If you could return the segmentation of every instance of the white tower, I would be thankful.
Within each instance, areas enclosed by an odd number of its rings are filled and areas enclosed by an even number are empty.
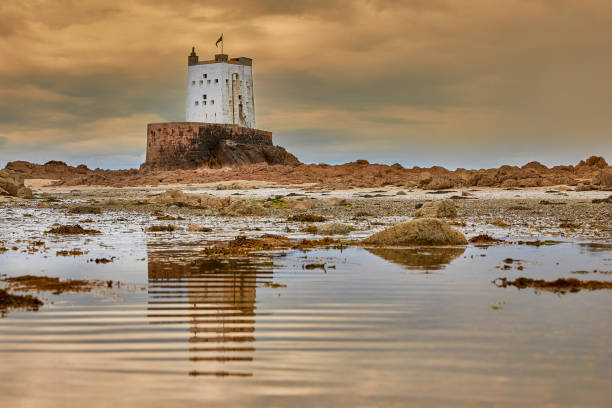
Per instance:
[[[250,128],[255,128],[255,119],[252,68],[252,59],[244,57],[228,59],[228,54],[216,54],[214,60],[206,61],[200,61],[193,47],[188,59],[188,76],[186,110],[186,121],[225,124],[234,124]]]

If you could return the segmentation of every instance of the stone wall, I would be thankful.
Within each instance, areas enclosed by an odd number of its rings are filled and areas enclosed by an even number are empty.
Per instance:
[[[146,161],[140,168],[190,168],[203,166],[212,167],[218,167],[263,162],[271,164],[294,164],[299,163],[296,158],[280,147],[273,146],[271,132],[243,127],[236,125],[193,122],[148,123],[147,132],[147,140]]]

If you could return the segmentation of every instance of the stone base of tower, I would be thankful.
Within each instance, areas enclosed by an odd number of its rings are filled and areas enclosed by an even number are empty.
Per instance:
[[[147,140],[146,161],[141,165],[141,169],[169,169],[203,167],[209,167],[216,168],[266,162],[270,164],[296,165],[300,163],[298,159],[281,147],[273,145],[271,132],[228,124],[218,124],[194,122],[169,122],[147,124]]]

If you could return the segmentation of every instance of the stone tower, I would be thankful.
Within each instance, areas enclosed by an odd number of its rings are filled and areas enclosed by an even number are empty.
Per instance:
[[[188,76],[186,110],[186,121],[221,124],[233,124],[250,128],[255,128],[255,118],[252,67],[252,59],[243,57],[229,59],[227,54],[216,54],[214,60],[200,61],[193,47],[188,59]]]

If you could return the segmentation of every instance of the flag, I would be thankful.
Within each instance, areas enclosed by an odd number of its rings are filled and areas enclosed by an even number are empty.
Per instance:
[[[223,41],[223,34],[221,34],[221,35],[218,40],[217,40],[215,44],[216,46],[217,47],[218,47],[218,43]]]

